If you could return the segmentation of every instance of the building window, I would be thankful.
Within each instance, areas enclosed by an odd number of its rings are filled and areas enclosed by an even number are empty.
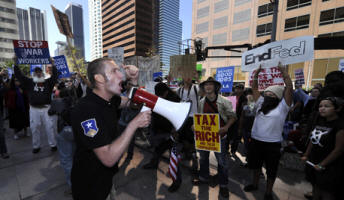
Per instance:
[[[310,15],[308,14],[309,15],[297,16],[299,17],[290,18],[285,20],[285,32],[301,29],[304,29],[309,27],[309,21]]]
[[[5,28],[1,28],[0,26],[0,32],[13,33],[15,34],[16,32],[17,34],[17,30],[13,29]]]
[[[245,4],[249,2],[251,2],[251,0],[235,0],[235,5],[234,3],[235,7],[240,5]]]
[[[205,23],[197,24],[196,27],[196,34],[198,34],[203,33],[208,31],[208,29],[209,23],[207,22],[203,22]]]
[[[312,1],[313,0],[288,0],[287,3],[287,10],[290,10],[299,8],[311,5]]]
[[[207,17],[209,14],[209,6],[202,8],[197,10],[197,18],[199,19],[200,18]]]
[[[320,25],[324,25],[336,23],[343,22],[344,20],[344,7],[339,7],[341,8],[337,8],[329,10],[322,11],[320,17]]]
[[[230,0],[223,0],[214,4],[214,13],[216,13],[220,12],[224,10],[227,10],[228,9],[229,1]]]
[[[336,32],[323,34],[319,34],[318,37],[344,37],[344,31],[339,31],[341,32]]]
[[[329,0],[322,0],[322,2],[331,1]]]
[[[251,9],[248,9],[243,11],[235,13],[234,12],[233,23],[234,24],[238,24],[243,22],[248,21],[251,19]]]
[[[0,7],[0,11],[6,12],[9,13],[13,13],[14,15],[15,11],[16,10],[8,8],[4,7]]]
[[[265,4],[258,7],[258,15],[259,19],[260,17],[264,17],[270,15],[274,14],[273,13],[273,7],[272,3],[267,3],[269,4]]]
[[[259,37],[267,35],[270,35],[272,30],[272,23],[268,23],[266,24],[262,24],[257,26],[256,36]]]

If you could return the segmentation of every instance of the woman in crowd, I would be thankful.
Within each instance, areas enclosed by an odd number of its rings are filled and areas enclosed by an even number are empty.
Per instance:
[[[16,141],[19,137],[17,133],[24,129],[24,135],[27,135],[27,127],[29,127],[29,105],[27,92],[21,88],[20,82],[13,76],[10,83],[10,88],[7,92],[6,94],[6,98],[7,106],[9,114],[9,127],[13,129],[14,129],[14,138]]]
[[[253,97],[256,102],[255,109],[255,118],[251,135],[251,141],[249,145],[248,158],[248,167],[253,170],[253,183],[244,187],[244,191],[248,192],[258,190],[259,176],[264,162],[265,164],[267,175],[267,181],[264,199],[267,200],[273,199],[272,194],[272,190],[277,174],[278,167],[281,154],[281,147],[282,135],[284,123],[293,101],[293,85],[286,69],[279,63],[278,67],[282,74],[286,87],[276,85],[268,87],[264,92],[264,97],[261,96],[258,90],[258,78],[261,67],[255,72],[252,85]]]
[[[314,125],[314,129],[311,133],[310,140],[307,150],[302,158],[305,161],[309,161],[306,167],[306,179],[312,183],[313,189],[313,200],[319,200],[324,199],[328,200],[343,199],[344,197],[340,187],[343,183],[344,175],[344,131],[343,108],[344,102],[342,98],[336,97],[328,97],[321,100],[319,106],[319,115]],[[312,162],[315,166],[310,166]]]

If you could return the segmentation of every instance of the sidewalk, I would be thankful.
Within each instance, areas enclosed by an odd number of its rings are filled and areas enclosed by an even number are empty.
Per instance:
[[[22,138],[14,141],[12,131],[7,128],[6,135],[7,142],[10,158],[5,160],[0,158],[0,200],[71,200],[71,196],[66,197],[63,193],[67,188],[63,171],[59,164],[58,152],[50,153],[50,148],[47,144],[46,134],[42,134],[42,150],[37,154],[32,154],[31,137]],[[120,171],[115,175],[114,180],[116,191],[116,200],[157,199],[179,199],[183,200],[198,199],[204,200],[213,199],[222,199],[218,197],[218,187],[214,187],[202,186],[198,187],[191,184],[191,178],[188,166],[189,162],[183,161],[182,173],[183,179],[181,188],[176,193],[168,193],[167,188],[173,182],[167,177],[168,165],[168,161],[167,157],[160,162],[158,170],[146,170],[142,169],[143,165],[148,162],[152,155],[142,141],[137,140],[137,148],[135,148],[134,158],[129,162],[125,160],[125,156],[120,162]],[[286,199],[294,200],[303,199],[303,193],[310,190],[310,185],[304,180],[304,176],[302,172],[289,170],[280,168],[274,189],[274,195],[275,199],[288,200]],[[229,183],[230,199],[262,199],[264,191],[265,183],[264,179],[261,179],[259,191],[252,193],[244,193],[243,186],[249,182],[251,175],[247,169],[240,166],[242,157],[237,152],[237,159],[230,159]],[[211,156],[211,173],[216,174],[216,160],[214,156]],[[4,127],[8,127],[6,120]]]

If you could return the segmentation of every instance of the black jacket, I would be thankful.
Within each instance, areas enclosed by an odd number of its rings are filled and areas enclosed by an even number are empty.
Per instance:
[[[51,97],[54,86],[57,82],[58,75],[57,71],[56,66],[53,66],[52,73],[51,77],[47,79],[42,83],[34,83],[32,78],[29,78],[23,75],[21,71],[18,66],[14,66],[14,73],[16,77],[19,81],[20,82],[24,89],[28,91],[29,101],[30,105],[35,106],[40,106],[51,103]]]

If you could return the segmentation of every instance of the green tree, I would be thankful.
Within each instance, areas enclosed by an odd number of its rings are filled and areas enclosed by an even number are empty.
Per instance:
[[[15,65],[13,64],[15,64],[13,60],[9,60],[4,63],[0,65],[2,71],[4,69],[8,70],[6,69],[11,68],[13,68],[11,67]],[[19,69],[20,68],[24,75],[28,76],[29,74],[30,76],[30,65],[18,65]]]
[[[87,72],[85,61],[83,57],[77,56],[80,55],[80,51],[76,48],[75,47],[70,45],[69,47],[68,45],[68,49],[66,57],[68,65],[71,70],[76,72],[80,71],[81,74],[85,75]]]

